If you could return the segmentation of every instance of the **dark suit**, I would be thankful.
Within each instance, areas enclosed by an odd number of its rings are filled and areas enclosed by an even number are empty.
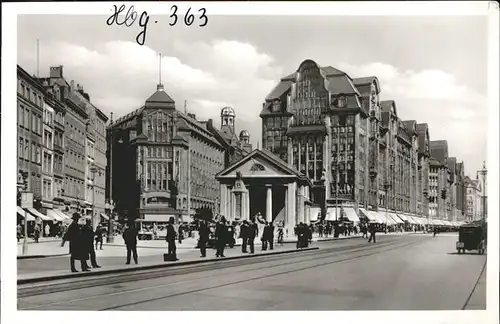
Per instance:
[[[250,253],[254,254],[254,243],[255,237],[259,236],[258,235],[258,227],[256,223],[252,223],[249,227],[248,232],[248,243],[250,247]]]
[[[95,234],[91,225],[84,225],[82,229],[82,237],[85,251],[89,254],[92,267],[98,267],[96,260],[96,256],[94,248],[94,238]]]
[[[82,231],[77,223],[73,222],[68,228],[63,238],[63,242],[69,241],[70,261],[71,270],[74,272],[76,271],[75,264],[75,260],[80,260],[82,270],[86,270],[87,268],[86,260],[88,260],[89,256],[85,249],[82,236]]]
[[[133,255],[133,257],[135,264],[138,264],[137,242],[137,240],[138,230],[134,227],[130,227],[126,229],[125,230],[123,234],[124,241],[126,245],[127,251],[127,264],[130,264],[131,255]]]
[[[216,243],[216,256],[219,257],[224,257],[224,251],[228,236],[227,227],[224,223],[221,222],[216,225],[215,235]]]
[[[176,246],[175,241],[177,234],[173,225],[174,224],[169,224],[168,223],[167,228],[166,240],[168,244],[168,254],[175,255],[176,257]]]
[[[207,225],[205,224],[203,224],[199,226],[199,239],[198,243],[202,257],[205,257],[206,255],[206,246],[209,239],[209,229]]]
[[[242,240],[242,253],[247,253],[248,238],[249,232],[249,226],[246,224],[242,224],[240,227],[240,237]]]

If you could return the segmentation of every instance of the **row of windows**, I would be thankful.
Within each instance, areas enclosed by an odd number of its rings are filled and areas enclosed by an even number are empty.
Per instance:
[[[55,114],[55,122],[58,123],[63,126],[65,125],[64,120],[65,118],[63,113],[59,111],[56,111]]]
[[[85,170],[86,160],[85,162],[85,157],[81,154],[77,153],[70,149],[66,148],[65,153],[65,165],[68,166],[75,167],[80,170]]]
[[[43,180],[42,195],[43,199],[48,200],[52,200],[53,198],[52,185],[52,181],[49,179],[44,178]]]
[[[42,171],[46,173],[52,173],[53,166],[52,163],[52,154],[45,152],[44,152],[43,156]]]
[[[43,133],[43,142],[45,147],[51,150],[53,149],[53,137],[52,132],[51,132],[48,130],[44,130]]]
[[[85,146],[86,134],[86,132],[83,126],[77,126],[67,120],[69,119],[67,117],[65,131],[67,137],[71,139],[77,143],[83,146]]]
[[[84,199],[84,183],[82,180],[67,176],[65,178],[64,187],[65,193],[67,196],[76,197],[80,199]]]
[[[44,109],[44,117],[43,119],[45,124],[46,124],[51,127],[53,127],[53,113],[50,111],[46,109]]]
[[[55,130],[54,135],[54,145],[63,148],[64,146],[64,138],[63,133],[59,132],[60,131]]]
[[[42,126],[42,116],[35,112],[31,112],[29,108],[22,105],[18,105],[18,124],[22,126],[26,129],[30,130],[37,134],[41,135],[43,127]]]
[[[146,180],[147,190],[168,190],[168,182],[173,179],[173,166],[172,162],[152,162],[148,161],[146,164]]]
[[[268,129],[279,128],[286,128],[288,123],[288,117],[276,116],[274,117],[268,117],[266,120],[266,124]]]
[[[309,125],[314,125],[323,124],[323,117],[320,115],[304,115],[300,116],[293,116],[292,119],[292,125],[294,126]]]
[[[146,117],[145,122],[145,130],[147,130],[147,136],[149,141],[158,142],[169,142],[173,136],[173,125],[172,116],[166,114],[160,113],[153,114]]]
[[[61,155],[55,154],[54,157],[54,173],[62,174],[63,172],[63,156]]]
[[[18,89],[18,93],[19,93],[24,97],[36,105],[40,107],[43,107],[43,101],[41,93],[39,91],[29,87],[29,86],[20,81],[19,80]]]
[[[161,158],[172,159],[173,157],[173,148],[170,146],[151,146],[146,148],[146,156],[148,157],[157,158]]]
[[[333,115],[331,121],[332,126],[349,126],[354,125],[355,118],[354,115],[349,115],[345,116]]]
[[[38,164],[41,164],[41,157],[42,147],[40,144],[31,142],[31,153],[30,152],[30,144],[29,140],[19,136],[18,155],[19,157],[28,160],[31,154],[31,161]]]

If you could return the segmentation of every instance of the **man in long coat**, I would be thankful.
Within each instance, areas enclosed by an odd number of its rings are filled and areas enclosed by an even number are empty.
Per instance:
[[[173,255],[173,260],[178,260],[176,256],[176,246],[175,242],[177,234],[174,227],[174,221],[175,223],[174,217],[170,217],[169,222],[166,228],[166,238],[165,238],[168,245],[168,254]]]
[[[66,241],[70,242],[69,250],[71,255],[70,260],[71,272],[78,272],[75,267],[75,260],[80,260],[81,264],[82,271],[86,272],[90,271],[87,266],[86,262],[89,258],[89,253],[85,250],[84,242],[82,236],[82,227],[84,223],[81,222],[85,220],[83,220],[78,213],[73,213],[73,221],[67,230],[63,238],[62,247],[64,246]]]
[[[100,268],[100,267],[97,263],[96,259],[96,255],[94,247],[94,241],[95,233],[93,230],[90,219],[86,219],[86,223],[82,228],[82,238],[84,246],[84,248],[89,255],[90,257],[91,264],[93,268]]]
[[[206,257],[206,249],[207,243],[209,239],[209,229],[205,221],[201,220],[198,228],[199,236],[198,245],[200,249],[201,257]]]
[[[227,244],[228,240],[228,233],[227,228],[226,221],[224,216],[223,215],[218,223],[217,223],[215,232],[215,236],[216,242],[215,241],[216,249],[216,257],[225,257],[224,254],[225,245]]]
[[[129,221],[127,226],[124,231],[122,235],[123,238],[127,249],[127,258],[126,265],[130,264],[131,258],[132,255],[135,263],[136,264],[138,264],[137,241],[138,231],[135,225],[135,221]]]

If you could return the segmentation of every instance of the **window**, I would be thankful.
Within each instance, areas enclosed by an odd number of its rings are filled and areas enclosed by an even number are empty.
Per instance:
[[[19,137],[19,141],[18,156],[22,158],[24,157],[24,149],[23,147],[24,143],[24,139],[21,137]]]
[[[271,117],[270,116],[267,120],[267,127],[269,128],[273,128],[274,124],[273,126],[273,118]]]

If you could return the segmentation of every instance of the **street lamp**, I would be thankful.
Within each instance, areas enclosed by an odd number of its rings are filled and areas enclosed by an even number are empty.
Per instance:
[[[385,202],[386,212],[386,217],[385,232],[387,235],[388,227],[388,191],[391,187],[391,184],[387,181],[386,181],[383,186],[385,191],[385,196],[386,204]]]
[[[487,170],[485,165],[485,161],[483,161],[483,168],[477,172],[481,175],[482,179],[482,204],[482,219],[484,223],[486,220],[486,197],[487,199],[486,192],[486,182]]]
[[[97,174],[102,177],[102,173],[100,169],[95,166],[95,164],[92,164],[90,168],[92,185],[92,216],[91,220],[92,228],[95,229],[95,223],[94,219],[95,215],[95,175]]]
[[[426,190],[424,190],[423,193],[423,197],[424,199],[423,204],[425,207],[425,202],[428,202],[429,198],[429,192]],[[426,231],[428,231],[429,225],[429,207],[427,207],[426,224]],[[423,213],[423,208],[422,211]]]

